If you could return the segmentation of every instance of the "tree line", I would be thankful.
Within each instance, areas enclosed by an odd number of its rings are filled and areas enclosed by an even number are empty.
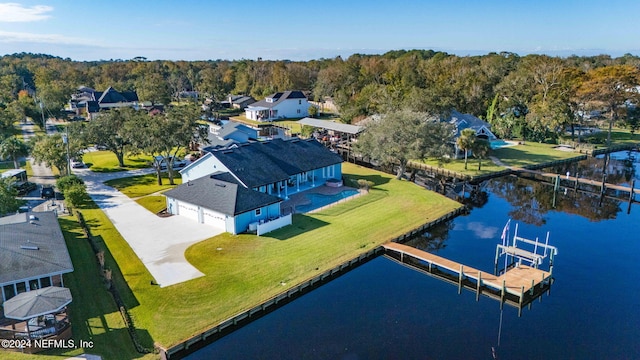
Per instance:
[[[571,56],[564,58],[536,55],[520,56],[510,52],[492,53],[480,56],[459,56],[431,50],[398,50],[379,55],[356,54],[344,59],[340,57],[307,61],[218,60],[206,61],[101,61],[82,62],[45,55],[24,53],[0,57],[0,120],[25,116],[38,118],[41,103],[48,115],[55,116],[69,99],[71,94],[81,85],[103,90],[110,86],[122,91],[135,90],[141,100],[164,104],[180,100],[179,94],[183,89],[197,92],[220,101],[229,93],[248,94],[258,99],[276,91],[301,90],[309,92],[313,100],[321,101],[330,96],[340,110],[342,121],[352,122],[372,114],[383,113],[400,109],[435,114],[445,114],[452,109],[478,116],[491,122],[498,134],[504,137],[516,136],[535,140],[551,136],[558,127],[580,122],[579,116],[593,110],[604,110],[613,121],[628,119],[620,99],[632,95],[630,90],[638,83],[640,58],[629,54],[616,58],[605,55],[586,57]]]

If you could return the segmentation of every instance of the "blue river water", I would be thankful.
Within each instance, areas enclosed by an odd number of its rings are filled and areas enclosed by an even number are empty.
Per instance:
[[[493,272],[495,251],[507,218],[512,218],[511,235],[517,222],[519,235],[528,238],[543,237],[550,231],[550,243],[559,249],[553,271],[555,280],[549,292],[536,300],[518,316],[518,310],[505,305],[502,311],[499,302],[482,296],[476,302],[475,293],[463,290],[460,295],[456,286],[410,269],[384,257],[377,258],[205,347],[190,355],[189,359],[529,359],[639,359],[640,353],[640,206],[634,205],[627,215],[627,204],[607,199],[600,204],[592,197],[561,190],[552,202],[552,187],[520,179],[504,178],[489,183],[469,215],[459,217],[409,244],[488,272]]]

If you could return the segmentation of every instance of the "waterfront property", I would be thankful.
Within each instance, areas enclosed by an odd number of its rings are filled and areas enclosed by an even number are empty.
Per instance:
[[[507,305],[501,309],[493,298],[482,296],[477,301],[475,288],[457,294],[458,277],[448,282],[398,264],[386,257],[379,257],[275,311],[224,337],[187,358],[193,360],[213,358],[222,359],[269,357],[282,359],[327,358],[489,359],[494,358],[569,359],[636,359],[640,353],[639,332],[640,310],[637,305],[638,287],[628,280],[640,277],[636,259],[640,246],[637,238],[639,206],[634,205],[630,215],[624,213],[621,202],[605,200],[601,207],[586,194],[559,192],[556,206],[552,206],[552,188],[540,183],[510,176],[487,182],[488,202],[474,206],[470,213],[409,240],[408,245],[477,269],[490,270],[494,268],[495,244],[504,224],[500,219],[512,218],[518,221],[523,234],[540,234],[542,230],[549,231],[561,257],[554,267],[552,288],[523,309],[522,317],[517,317],[518,309]],[[578,165],[581,175],[587,169],[602,169],[602,159],[590,159]],[[415,341],[422,334],[426,341]]]
[[[230,149],[212,150],[200,159],[181,170],[183,185],[164,194],[167,198],[167,209],[170,214],[185,216],[193,219],[200,223],[213,225],[234,234],[255,230],[261,233],[290,224],[291,218],[281,220],[280,202],[293,194],[329,183],[341,182],[342,174],[342,159],[325,148],[315,140],[287,140],[275,139],[270,141],[250,143]],[[197,180],[209,176],[209,180]]]
[[[91,209],[83,210],[87,223],[92,224],[91,229],[94,236],[103,240],[114,258],[128,285],[120,292],[127,293],[131,291],[133,295],[124,299],[139,329],[148,331],[154,341],[169,347],[184,340],[311,278],[374,249],[384,242],[437,219],[459,208],[460,204],[408,182],[395,180],[394,176],[344,162],[343,175],[346,184],[355,184],[359,178],[374,182],[368,194],[310,214],[293,216],[293,226],[287,226],[260,237],[249,234],[234,235],[225,233],[193,245],[184,252],[186,259],[206,276],[173,286],[161,287],[148,285],[154,278],[101,211]],[[166,312],[166,303],[179,303],[183,305]],[[145,344],[152,348],[153,342]]]

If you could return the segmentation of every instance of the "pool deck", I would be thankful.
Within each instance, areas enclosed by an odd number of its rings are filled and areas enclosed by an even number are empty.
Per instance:
[[[310,194],[333,195],[340,193],[346,190],[354,190],[358,191],[358,189],[346,186],[335,187],[331,187],[324,185],[317,187],[313,188],[296,193],[290,196],[288,200],[285,200],[281,205],[281,213],[286,214],[291,213],[297,206],[302,205],[307,205],[311,204],[311,200],[308,199],[306,195]],[[323,208],[335,204],[335,203],[321,207]],[[312,212],[316,210],[312,210]]]

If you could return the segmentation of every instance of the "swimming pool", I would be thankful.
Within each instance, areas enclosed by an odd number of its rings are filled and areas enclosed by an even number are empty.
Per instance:
[[[490,143],[491,150],[492,149],[497,149],[516,145],[516,143],[510,141],[506,141],[501,139],[496,139],[498,140],[492,140]]]
[[[310,204],[300,205],[296,206],[295,211],[297,213],[306,213],[320,208],[351,196],[358,194],[358,190],[344,190],[339,193],[332,195],[327,195],[315,193],[307,194],[306,198],[312,202]]]

